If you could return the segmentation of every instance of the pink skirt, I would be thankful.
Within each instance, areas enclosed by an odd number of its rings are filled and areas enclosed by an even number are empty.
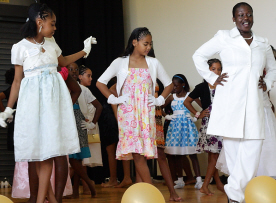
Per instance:
[[[14,173],[13,183],[12,188],[12,198],[30,198],[29,178],[28,173],[28,162],[16,162]],[[72,193],[72,186],[70,176],[68,171],[68,176],[63,196],[71,195]],[[51,178],[51,184],[54,192],[55,190],[55,175],[54,164],[53,167]],[[67,158],[68,160],[68,155]]]

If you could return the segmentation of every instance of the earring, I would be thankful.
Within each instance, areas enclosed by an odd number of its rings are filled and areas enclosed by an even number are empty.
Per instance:
[[[236,22],[232,22],[234,23],[235,26],[236,24]]]
[[[41,32],[42,26],[40,26],[39,33]]]
[[[184,85],[183,88],[185,87]]]

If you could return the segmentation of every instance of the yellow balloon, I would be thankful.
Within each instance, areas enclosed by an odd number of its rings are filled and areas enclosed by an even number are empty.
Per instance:
[[[126,190],[122,198],[121,203],[165,203],[165,200],[161,192],[154,186],[150,184],[146,183],[137,183],[133,185]]]
[[[268,176],[260,176],[253,178],[248,184],[246,187],[245,192],[245,202],[248,203],[276,203],[276,180]]]
[[[0,196],[0,202],[3,203],[13,203],[13,201],[8,198],[8,197],[1,195]]]

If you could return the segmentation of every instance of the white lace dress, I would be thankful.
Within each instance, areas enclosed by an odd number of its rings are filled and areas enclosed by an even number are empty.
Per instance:
[[[61,55],[61,51],[53,38],[45,38],[45,42],[42,46],[34,44],[25,39],[12,46],[11,64],[23,66],[24,77],[21,82],[16,113],[14,134],[15,158],[15,162],[28,161],[42,161],[50,158],[79,152],[80,148],[72,102],[68,89],[62,77],[57,71],[58,62],[57,58]]]

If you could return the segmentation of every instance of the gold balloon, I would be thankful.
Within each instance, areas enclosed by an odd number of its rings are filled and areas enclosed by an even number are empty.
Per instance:
[[[8,198],[8,197],[1,195],[0,196],[0,202],[3,203],[13,203],[13,201]]]
[[[248,203],[276,203],[276,180],[268,176],[260,176],[253,178],[248,184],[246,187],[245,192],[245,202]]]
[[[126,190],[122,198],[121,203],[165,203],[165,200],[161,192],[154,186],[150,184],[146,183],[137,183],[133,185]]]

